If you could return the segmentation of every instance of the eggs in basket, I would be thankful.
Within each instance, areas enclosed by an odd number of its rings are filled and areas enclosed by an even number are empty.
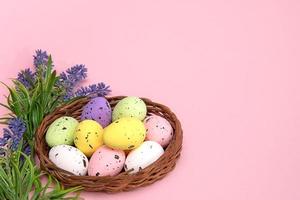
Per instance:
[[[150,165],[160,158],[164,153],[164,149],[168,146],[173,136],[173,130],[171,124],[165,119],[157,115],[147,115],[147,107],[143,100],[137,97],[126,97],[119,101],[112,111],[108,101],[103,97],[97,97],[90,100],[83,108],[80,122],[74,118],[66,116],[58,118],[49,127],[46,134],[46,142],[50,148],[49,155],[49,159],[58,167],[75,175],[82,176],[86,175],[93,176],[114,176],[123,171],[129,172],[130,174],[137,173]]]

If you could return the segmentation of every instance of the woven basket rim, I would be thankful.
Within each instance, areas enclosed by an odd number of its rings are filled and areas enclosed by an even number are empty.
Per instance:
[[[52,113],[46,116],[37,130],[35,140],[35,150],[40,162],[41,169],[58,179],[65,187],[81,186],[86,191],[101,192],[116,192],[132,190],[136,188],[154,183],[154,182],[163,178],[171,171],[175,168],[176,162],[179,158],[182,147],[183,133],[180,121],[179,121],[174,113],[166,106],[162,104],[154,102],[147,98],[140,98],[147,104],[148,114],[154,114],[159,115],[167,119],[173,127],[173,137],[169,145],[165,149],[165,153],[155,162],[146,168],[135,174],[127,174],[130,172],[122,172],[116,176],[77,176],[57,167],[48,157],[49,148],[45,141],[45,134],[50,124],[56,119],[62,116],[71,116],[79,119],[83,107],[91,98],[83,97],[85,98],[80,98],[66,105],[64,105],[58,108]],[[105,97],[109,102],[113,108],[115,104],[126,96],[115,96],[111,97]]]

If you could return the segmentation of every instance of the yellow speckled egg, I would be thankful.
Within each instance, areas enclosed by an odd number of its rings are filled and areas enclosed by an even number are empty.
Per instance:
[[[74,137],[74,143],[76,147],[80,150],[88,157],[90,157],[103,143],[103,138],[102,140],[103,134],[103,129],[101,125],[95,121],[93,120],[85,120],[81,122],[80,122],[76,129],[76,131]]]
[[[103,138],[104,144],[111,148],[121,150],[130,150],[136,148],[141,145],[145,138],[146,132],[144,124],[138,119],[133,117],[124,117],[126,118],[122,118],[115,121],[104,129],[104,133]]]

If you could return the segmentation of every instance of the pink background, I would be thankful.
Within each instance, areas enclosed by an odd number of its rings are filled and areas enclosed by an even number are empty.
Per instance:
[[[89,82],[105,81],[112,86],[113,95],[136,95],[148,97],[168,105],[175,111],[182,122],[184,130],[184,146],[182,157],[174,171],[164,179],[151,186],[131,192],[109,195],[101,193],[82,193],[86,199],[128,199],[132,200],[175,199],[236,200],[300,200],[300,103],[300,59],[300,26],[300,0],[262,0],[242,1],[238,0],[170,1],[47,1],[10,1],[1,1],[0,10],[0,80],[7,82],[21,69],[32,64],[32,55],[38,47],[52,53],[57,69],[62,70],[77,63],[84,63],[89,69]],[[1,93],[6,94],[5,90],[1,87]]]

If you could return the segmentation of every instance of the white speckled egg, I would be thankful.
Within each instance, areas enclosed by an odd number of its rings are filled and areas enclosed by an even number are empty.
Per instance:
[[[49,159],[58,167],[64,170],[74,174],[74,175],[83,176],[87,174],[88,166],[88,160],[86,156],[78,149],[72,146],[66,145],[57,145],[59,146],[52,147],[49,152]]]
[[[146,129],[146,140],[154,141],[158,143],[163,147],[166,147],[170,142],[172,138],[173,134],[173,129],[170,123],[164,118],[156,115],[153,115],[148,117],[144,120],[144,124]]]
[[[128,155],[126,159],[124,167],[125,171],[130,171],[130,173],[136,173],[152,164],[162,156],[164,152],[164,150],[161,146],[161,145],[156,142],[152,141],[145,141],[137,148],[131,151]]]

